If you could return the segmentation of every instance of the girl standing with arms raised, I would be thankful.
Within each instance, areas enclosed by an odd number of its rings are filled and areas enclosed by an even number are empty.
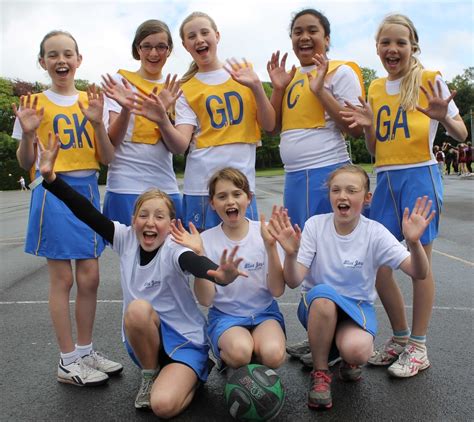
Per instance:
[[[328,175],[334,170],[350,161],[343,132],[356,136],[361,134],[360,128],[349,128],[339,113],[345,107],[345,101],[356,103],[363,92],[362,75],[357,64],[350,62],[329,60],[327,56],[330,42],[330,23],[322,13],[313,9],[304,9],[294,15],[290,25],[290,34],[293,50],[301,65],[298,69],[293,67],[287,74],[285,67],[287,53],[280,59],[279,51],[273,54],[267,66],[273,87],[271,102],[276,112],[276,126],[281,132],[280,153],[285,169],[284,204],[292,221],[303,228],[306,220],[313,215],[331,212],[327,188],[325,183]]]
[[[406,15],[388,15],[380,24],[376,37],[377,53],[388,75],[372,82],[368,94],[368,104],[361,99],[362,107],[348,106],[352,110],[341,113],[350,126],[361,126],[364,131],[368,150],[376,159],[377,183],[371,207],[370,217],[386,226],[399,241],[405,238],[401,228],[404,207],[412,208],[418,196],[425,195],[432,200],[436,216],[420,239],[431,264],[433,242],[438,235],[439,217],[442,203],[443,189],[440,172],[433,154],[433,142],[438,124],[442,124],[451,137],[459,141],[466,139],[467,130],[452,99],[456,93],[451,93],[439,73],[425,70],[416,56],[420,51],[417,32],[411,20]],[[378,270],[376,287],[390,320],[395,335],[368,362],[377,365],[391,365],[388,370],[391,375],[398,377],[411,377],[430,366],[426,346],[426,335],[431,317],[434,300],[434,279],[431,266],[427,275],[424,279],[413,279],[413,319],[411,335],[406,319],[403,298],[390,268],[384,267]]]
[[[130,105],[136,91],[148,96],[152,91],[159,95],[166,109],[173,104],[178,93],[178,85],[174,79],[170,82],[170,77],[164,79],[162,71],[173,48],[173,41],[168,26],[159,20],[147,20],[138,27],[132,44],[132,52],[133,58],[140,61],[140,68],[136,71],[119,70],[117,75],[104,77],[104,89],[109,98],[107,104],[109,111],[109,136],[115,148],[115,158],[109,165],[107,176],[107,185],[104,203],[104,214],[113,220],[119,221],[124,224],[130,224],[134,204],[139,194],[151,187],[156,187],[168,194],[173,200],[178,218],[181,218],[182,201],[173,167],[172,155],[163,142],[155,123],[141,116],[137,116],[131,113]]]
[[[183,45],[193,58],[193,63],[181,81],[182,96],[176,102],[176,128],[166,114],[161,100],[157,104],[159,113],[152,115],[147,113],[151,100],[143,99],[143,103],[138,105],[137,113],[142,113],[157,122],[168,149],[174,153],[183,153],[189,147],[184,178],[183,214],[185,223],[192,221],[199,230],[213,227],[221,221],[209,205],[207,183],[211,175],[217,170],[230,164],[244,173],[250,182],[251,191],[255,193],[255,168],[256,148],[261,136],[259,126],[268,131],[273,130],[275,121],[274,111],[257,76],[248,63],[229,62],[226,69],[217,56],[217,46],[220,39],[220,34],[213,19],[205,13],[195,12],[185,18],[179,30]],[[255,196],[248,210],[248,218],[258,219]]]
[[[76,219],[63,203],[39,186],[33,189],[25,248],[25,252],[47,258],[50,279],[49,300],[49,309],[61,354],[57,372],[57,381],[82,386],[90,386],[105,383],[108,379],[108,374],[120,373],[122,365],[109,360],[94,351],[92,344],[92,334],[95,315],[99,273],[98,259],[104,248],[104,241],[85,225]],[[20,110],[13,106],[17,118],[12,136],[19,140],[17,158],[22,168],[37,172],[38,150],[41,144],[45,145],[50,132],[58,133],[61,145],[55,168],[58,177],[66,181],[98,208],[100,203],[97,179],[99,160],[104,164],[110,163],[114,156],[113,147],[110,142],[104,124],[106,117],[103,96],[93,88],[87,93],[77,91],[74,84],[74,76],[82,61],[76,41],[68,32],[52,31],[45,36],[40,44],[39,63],[48,73],[51,79],[51,88],[39,94],[20,98]],[[77,285],[77,294],[75,306],[75,316],[77,332],[77,345],[73,340],[69,304],[70,292],[75,278]],[[76,262],[74,275],[71,260]]]

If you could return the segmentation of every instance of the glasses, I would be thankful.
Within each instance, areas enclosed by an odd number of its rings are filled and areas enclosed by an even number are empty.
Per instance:
[[[164,44],[150,45],[152,44],[142,44],[144,45],[139,45],[138,47],[142,52],[146,54],[150,54],[155,48],[158,53],[164,53],[168,51],[169,47],[168,45]]]

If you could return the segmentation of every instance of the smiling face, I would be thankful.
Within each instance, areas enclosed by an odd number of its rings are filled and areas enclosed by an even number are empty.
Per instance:
[[[297,18],[294,22],[291,31],[291,38],[293,49],[302,66],[306,66],[313,65],[312,57],[317,53],[324,55],[328,49],[330,40],[329,35],[326,35],[325,30],[318,18],[312,14],[307,13]]]
[[[212,23],[208,18],[199,16],[191,19],[182,26],[181,31],[181,35],[184,48],[189,52],[201,72],[205,72],[215,70],[221,67],[217,57],[217,45],[220,38],[220,34],[214,27]]]
[[[77,51],[77,46],[74,40],[69,36],[65,34],[57,34],[46,39],[42,45],[42,54],[39,60],[40,65],[46,70],[51,78],[53,91],[61,94],[68,95],[75,92],[74,79],[76,70],[80,65],[82,61],[82,56]]]
[[[165,64],[170,53],[168,34],[165,32],[150,34],[142,40],[140,42],[137,46],[137,50],[141,64],[140,70],[138,72],[144,79],[153,80],[157,80],[161,78],[162,74],[162,69]]]
[[[329,181],[329,193],[331,206],[334,213],[334,221],[337,232],[342,235],[346,235],[352,232],[358,224],[361,214],[365,205],[369,203],[371,198],[371,193],[367,191],[366,183],[362,174],[342,170],[336,173]]]
[[[377,39],[376,45],[378,54],[382,63],[388,74],[388,80],[394,80],[399,79],[407,74],[410,68],[412,55],[414,50],[410,35],[410,30],[406,26],[399,24],[385,24],[380,30]]]
[[[245,219],[246,210],[250,203],[250,198],[245,191],[236,186],[234,183],[229,180],[221,179],[216,182],[215,187],[215,192],[211,199],[210,204],[222,220],[224,225],[233,228],[238,227]]]
[[[170,231],[171,220],[170,213],[168,206],[164,200],[160,198],[152,198],[143,202],[133,218],[132,225],[136,233],[139,242],[141,246],[145,251],[150,252],[160,247],[164,242]]]

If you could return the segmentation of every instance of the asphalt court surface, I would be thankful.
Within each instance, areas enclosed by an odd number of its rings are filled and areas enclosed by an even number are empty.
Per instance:
[[[0,421],[60,421],[64,420],[105,421],[157,420],[151,413],[136,411],[132,405],[140,380],[139,372],[127,355],[120,339],[121,299],[118,259],[108,248],[100,259],[101,281],[94,335],[94,344],[96,348],[124,365],[123,375],[110,380],[107,386],[86,389],[57,383],[55,374],[58,358],[58,349],[48,313],[48,274],[45,260],[23,253],[23,247],[30,192],[0,192],[0,249],[1,255],[0,290]],[[364,368],[363,379],[355,384],[343,383],[336,379],[333,383],[333,410],[321,412],[310,411],[305,404],[310,374],[297,361],[289,359],[278,371],[286,390],[286,400],[277,421],[395,420],[404,419],[420,421],[472,421],[473,409],[472,393],[473,385],[472,351],[473,347],[473,282],[474,252],[472,244],[474,229],[474,180],[451,176],[444,179],[445,192],[440,234],[434,245],[433,265],[436,282],[436,299],[428,340],[428,350],[432,367],[412,379],[391,379],[383,368]],[[190,407],[174,421],[230,421],[222,396],[226,378],[213,370],[206,385],[199,390]],[[288,341],[292,343],[304,339],[306,334],[295,316],[300,292],[288,289],[278,301],[285,317]],[[260,211],[269,215],[272,205],[282,203],[283,177],[259,177],[257,181],[257,198]],[[379,323],[377,345],[390,335],[389,322],[378,301],[376,305]],[[398,271],[396,275],[405,297],[409,321],[411,317],[411,280]]]

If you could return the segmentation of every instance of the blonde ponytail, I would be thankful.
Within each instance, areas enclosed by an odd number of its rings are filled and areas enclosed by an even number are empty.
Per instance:
[[[185,74],[184,74],[180,80],[180,84],[183,84],[193,78],[194,76],[198,71],[199,70],[197,64],[196,65],[195,61],[192,61],[188,69]]]

